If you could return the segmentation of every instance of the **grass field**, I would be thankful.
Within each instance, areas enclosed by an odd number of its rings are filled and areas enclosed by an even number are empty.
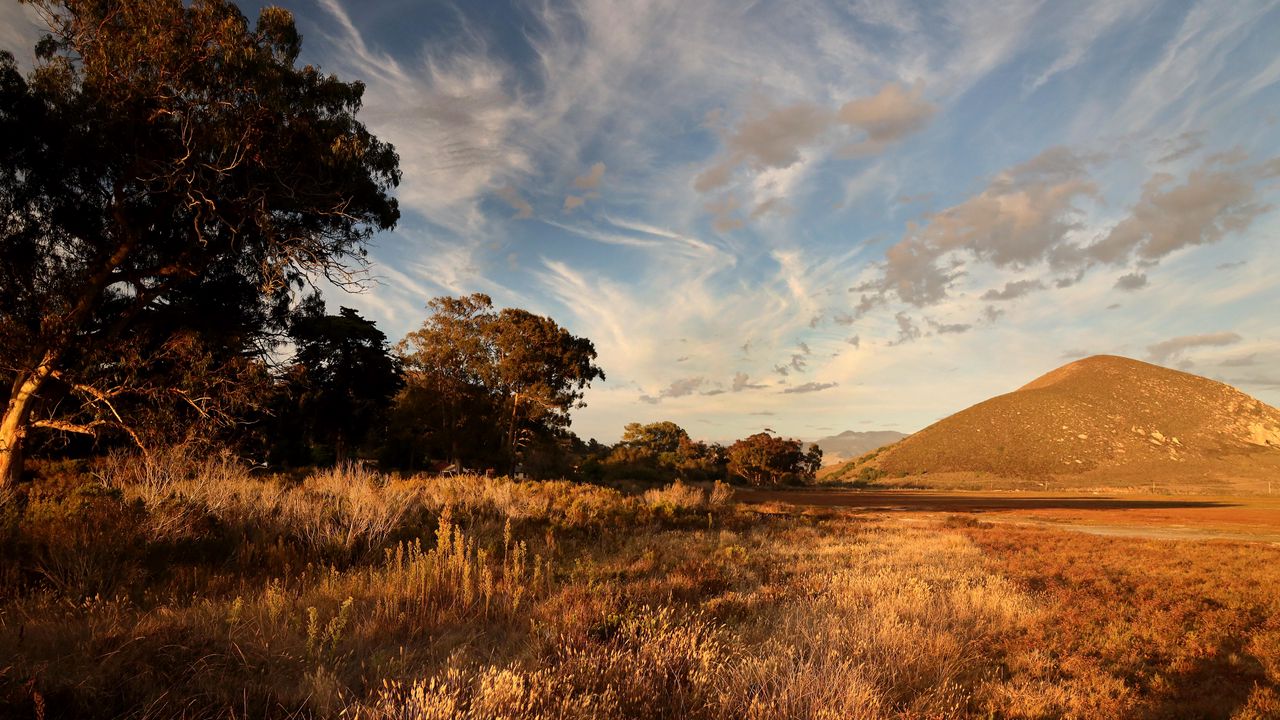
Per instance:
[[[73,472],[44,480],[5,503],[0,581],[0,717],[19,717],[692,718],[1209,717],[1264,718],[1280,716],[1280,547],[1264,542],[1105,537],[1028,521],[1017,513],[1149,513],[1193,514],[1221,506],[1082,507],[1040,497],[1040,507],[977,511],[935,498],[929,506],[882,502],[856,507],[793,504],[798,494],[739,504],[724,487],[683,486],[631,493],[593,486],[471,478],[392,479],[352,470],[321,473],[299,481],[253,478],[229,462],[179,458],[147,467],[119,462],[90,483]]]

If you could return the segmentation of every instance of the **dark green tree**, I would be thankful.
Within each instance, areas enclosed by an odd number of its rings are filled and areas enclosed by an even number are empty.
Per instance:
[[[353,309],[342,307],[337,315],[327,315],[319,299],[310,302],[291,324],[289,335],[295,347],[295,353],[286,371],[285,407],[278,413],[278,437],[296,439],[289,461],[326,463],[345,460],[373,434],[385,436],[387,413],[401,383],[398,361],[392,354],[384,333]]]
[[[233,359],[217,349],[216,333],[190,333],[186,323],[160,322],[168,309],[231,289],[251,291],[241,298],[263,314],[287,304],[287,294],[307,277],[325,276],[339,283],[357,282],[367,239],[377,230],[393,227],[399,212],[389,192],[399,180],[397,155],[356,120],[364,88],[296,64],[301,42],[288,11],[265,8],[254,26],[227,0],[35,0],[51,31],[37,46],[38,66],[24,79],[10,55],[0,53],[0,368],[10,379],[0,422],[0,483],[17,474],[27,433],[37,429],[94,436],[112,430],[141,440],[127,409],[132,403],[180,403],[202,418],[233,417],[236,403],[226,403],[218,381]],[[160,348],[168,374],[144,370]],[[183,369],[200,367],[200,378]]]

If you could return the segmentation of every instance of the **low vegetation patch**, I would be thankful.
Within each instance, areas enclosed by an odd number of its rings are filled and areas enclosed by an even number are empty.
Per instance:
[[[391,718],[734,718],[1167,717],[1189,707],[1200,717],[1273,718],[1277,707],[1280,588],[1276,551],[1262,546],[1182,544],[1121,541],[976,522],[966,515],[903,517],[754,510],[735,506],[728,486],[677,483],[636,493],[598,486],[475,476],[393,478],[349,466],[296,479],[255,476],[230,462],[160,456],[145,463],[120,456],[75,483],[36,483],[5,503],[0,531],[0,715],[16,717]]]

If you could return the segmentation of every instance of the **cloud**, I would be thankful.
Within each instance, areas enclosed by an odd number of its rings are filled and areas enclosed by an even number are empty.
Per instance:
[[[767,109],[749,116],[736,128],[730,131],[724,139],[725,149],[720,159],[710,168],[696,177],[693,185],[698,192],[708,192],[727,185],[738,166],[745,164],[757,170],[788,167],[800,161],[800,148],[813,142],[826,131],[830,124],[830,112],[812,103],[798,103],[790,106]]]
[[[899,345],[919,339],[923,334],[913,320],[904,312],[898,312],[894,315],[898,326],[898,338],[889,344],[893,345]]]
[[[782,393],[787,394],[796,394],[817,392],[835,387],[839,384],[834,382],[826,383],[810,382],[801,385],[789,388],[783,390]]]
[[[1247,265],[1247,260],[1237,260],[1239,261],[1225,262],[1217,265],[1216,270],[1228,270],[1233,269]]]
[[[1230,383],[1236,387],[1249,386],[1270,389],[1280,388],[1280,375],[1267,376],[1257,375],[1252,376],[1231,378]]]
[[[533,217],[533,207],[521,196],[513,185],[508,184],[498,189],[496,193],[500,198],[517,211],[515,218],[520,219],[527,219]]]
[[[789,208],[784,199],[780,197],[772,197],[760,202],[754,207],[749,216],[751,220],[756,220],[770,213],[784,215],[789,212]]]
[[[707,204],[703,207],[713,216],[712,228],[717,232],[726,233],[743,228],[745,224],[738,213],[741,205],[736,196],[730,194]]]
[[[563,208],[563,212],[569,213],[585,204],[586,197],[571,195],[567,195],[564,201]]]
[[[861,339],[859,335],[855,335],[847,338],[845,340],[846,343],[853,346],[856,349],[860,348],[861,343]]]
[[[707,384],[706,378],[700,377],[690,377],[675,380],[668,386],[659,392],[657,396],[644,395],[640,396],[640,401],[651,404],[658,404],[662,399],[684,397],[694,394]]]
[[[723,129],[721,114],[717,113],[712,128],[721,130],[723,148],[710,166],[694,178],[693,186],[698,192],[708,193],[728,186],[741,168],[745,167],[757,174],[785,170],[800,163],[807,148],[820,146],[833,129],[842,126],[856,130],[862,138],[842,149],[844,155],[865,156],[881,153],[890,145],[921,129],[937,111],[937,107],[923,98],[923,83],[918,82],[909,89],[897,83],[888,83],[872,96],[850,100],[834,111],[813,102],[799,102],[782,106],[758,102],[736,126]],[[757,204],[751,214],[752,219],[786,209],[781,197],[771,197]]]
[[[1053,147],[1025,163],[1010,168],[996,175],[982,192],[950,208],[926,215],[923,224],[909,223],[905,236],[887,251],[882,278],[872,284],[882,297],[889,292],[908,304],[920,306],[936,304],[947,296],[947,288],[960,272],[939,262],[944,256],[959,251],[997,267],[1025,267],[1049,257],[1052,250],[1063,244],[1070,232],[1079,228],[1077,201],[1096,196],[1097,188],[1084,171],[1089,160],[1062,147]]]
[[[1187,157],[1198,151],[1204,146],[1203,139],[1205,133],[1201,131],[1186,131],[1174,138],[1166,140],[1158,144],[1159,150],[1164,154],[1155,161],[1158,163],[1170,163]]]
[[[1189,173],[1181,185],[1168,173],[1156,173],[1144,184],[1142,195],[1124,217],[1088,244],[1079,242],[1085,230],[1081,202],[1102,199],[1088,169],[1103,157],[1082,155],[1062,147],[1052,147],[1028,161],[996,174],[983,190],[960,203],[909,223],[902,239],[887,249],[880,276],[853,289],[866,292],[858,306],[859,316],[892,298],[917,307],[935,305],[948,298],[949,287],[965,273],[965,263],[974,262],[998,268],[1028,268],[1041,263],[1058,276],[1053,285],[1064,289],[1080,281],[1095,265],[1119,265],[1133,260],[1150,265],[1183,248],[1219,242],[1228,234],[1245,232],[1270,206],[1257,199],[1259,183],[1280,176],[1280,159],[1247,165],[1238,154],[1217,155]],[[1044,285],[1044,280],[1031,279],[1008,283],[1003,290],[989,290],[981,299],[1000,300],[1023,295]],[[1120,283],[1123,289],[1142,287],[1136,275]]]
[[[937,107],[923,98],[923,83],[917,83],[909,89],[895,83],[886,84],[876,95],[846,102],[836,114],[841,123],[858,128],[865,133],[865,139],[844,149],[847,155],[860,156],[879,153],[889,144],[897,141],[921,129],[937,111]]]
[[[857,319],[852,314],[846,313],[836,313],[832,319],[837,325],[846,326],[852,326]]]
[[[1251,354],[1225,359],[1218,364],[1222,367],[1247,367],[1257,365],[1257,353],[1250,353]]]
[[[749,374],[742,372],[735,374],[732,380],[731,389],[732,392],[740,392],[749,389],[763,389],[767,385],[751,383]]]
[[[932,320],[928,320],[928,323],[934,332],[941,334],[962,334],[973,328],[972,324],[963,323],[949,324],[945,324],[937,323]]]
[[[1007,301],[1017,299],[1036,291],[1042,290],[1046,287],[1041,280],[1020,280],[1006,283],[1002,290],[990,289],[981,296],[981,300],[994,301]]]
[[[35,44],[48,29],[46,25],[40,18],[38,9],[30,5],[12,2],[0,3],[0,49],[7,50],[13,53],[20,69],[26,71],[31,69],[35,60],[33,49]]]
[[[604,162],[597,162],[590,167],[587,174],[576,177],[573,183],[575,187],[585,190],[594,190],[598,188],[606,170],[606,166]]]
[[[513,68],[492,56],[480,42],[460,43],[441,50],[426,49],[409,61],[371,46],[339,0],[319,0],[337,30],[321,29],[318,35],[331,46],[326,58],[339,73],[361,79],[366,87],[361,118],[381,138],[395,145],[404,179],[396,192],[403,206],[431,219],[432,223],[461,235],[473,232],[485,223],[477,203],[485,193],[534,167],[531,152],[516,136],[537,115],[513,93]]]
[[[1188,349],[1199,347],[1227,346],[1242,341],[1243,337],[1234,332],[1219,332],[1213,333],[1183,336],[1177,337],[1148,346],[1148,358],[1154,362],[1162,364],[1180,355]]]
[[[1034,91],[1044,85],[1057,75],[1077,67],[1085,58],[1092,46],[1107,35],[1107,31],[1120,21],[1128,19],[1148,8],[1150,0],[1096,0],[1091,3],[1080,2],[1073,6],[1072,10],[1058,27],[1065,46],[1063,52],[1042,72],[1030,83],[1030,90]]]
[[[1135,291],[1143,288],[1148,285],[1148,276],[1144,273],[1138,272],[1134,272],[1122,276],[1118,278],[1114,286],[1116,289],[1124,291]]]
[[[1156,173],[1145,183],[1141,197],[1124,220],[1115,225],[1105,237],[1083,250],[1087,258],[1101,263],[1116,265],[1126,262],[1133,256],[1145,261],[1157,261],[1182,248],[1215,243],[1229,234],[1246,231],[1255,219],[1271,207],[1257,200],[1256,185],[1259,181],[1280,175],[1280,162],[1274,161],[1257,165],[1221,164],[1219,159],[1211,158],[1191,172],[1183,184],[1173,185],[1175,178],[1167,173]]]

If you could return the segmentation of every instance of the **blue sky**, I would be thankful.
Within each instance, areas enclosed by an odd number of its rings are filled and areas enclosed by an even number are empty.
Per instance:
[[[541,312],[594,341],[609,379],[592,387],[573,424],[579,435],[613,441],[627,421],[674,420],[703,439],[730,440],[764,428],[809,439],[848,429],[913,430],[1085,354],[1112,353],[1150,360],[1229,382],[1271,404],[1280,404],[1280,241],[1280,53],[1280,2],[1156,2],[1151,0],[952,2],[720,2],[716,0],[587,0],[537,3],[310,0],[283,3],[298,18],[307,61],[368,86],[363,120],[402,154],[402,223],[373,248],[375,287],[360,296],[329,295],[330,306],[356,306],[396,339],[422,322],[428,298],[483,291],[499,303]],[[29,57],[28,12],[4,0],[0,44]]]

